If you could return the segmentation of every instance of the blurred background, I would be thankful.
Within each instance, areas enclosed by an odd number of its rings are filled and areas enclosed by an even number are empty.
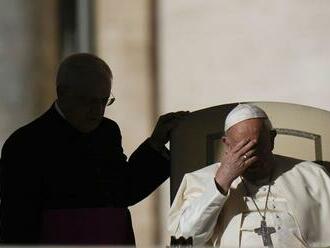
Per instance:
[[[128,157],[140,143],[150,135],[159,115],[167,112],[181,110],[195,110],[225,103],[240,101],[278,101],[302,104],[330,110],[330,1],[316,0],[249,0],[225,1],[221,0],[7,0],[0,0],[0,146],[14,130],[32,120],[48,109],[55,99],[55,76],[58,63],[65,56],[78,51],[95,53],[109,63],[114,74],[113,93],[117,100],[106,112],[106,116],[118,122],[122,132],[124,149]],[[168,245],[168,236],[166,230],[166,218],[170,204],[169,195],[169,183],[165,182],[159,190],[131,209],[137,246]]]

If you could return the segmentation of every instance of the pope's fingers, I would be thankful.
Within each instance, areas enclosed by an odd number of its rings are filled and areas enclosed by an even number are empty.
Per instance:
[[[246,160],[245,159],[244,166],[244,170],[251,166],[253,164],[258,160],[258,157],[255,155],[251,157]]]
[[[241,149],[237,151],[237,155],[240,157],[243,156],[255,146],[256,142],[255,140],[252,140],[250,141],[244,145]]]
[[[256,154],[256,149],[252,149],[248,151],[242,156],[244,158],[245,155],[245,160],[251,157]]]
[[[242,149],[245,145],[249,143],[251,141],[248,139],[244,139],[242,140],[235,145],[232,150],[233,153],[235,153]]]
[[[256,152],[256,149],[252,149],[250,150],[241,156],[240,156],[236,159],[238,160],[240,164],[245,163],[246,163],[247,160],[253,156],[255,156]]]

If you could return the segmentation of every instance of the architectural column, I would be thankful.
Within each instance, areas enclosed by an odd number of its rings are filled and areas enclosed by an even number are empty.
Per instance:
[[[107,110],[107,116],[118,122],[122,132],[124,150],[128,156],[151,134],[154,125],[157,120],[155,103],[154,99],[155,87],[153,43],[152,24],[152,0],[143,0],[139,1],[131,0],[120,1],[114,0],[97,0],[95,8],[96,46],[96,50],[99,56],[105,59],[109,64],[113,71],[114,76],[112,92],[116,98],[116,102]],[[157,194],[153,194],[142,202],[131,208],[133,224],[136,237],[137,246],[154,245],[159,243],[159,223]]]
[[[5,140],[14,130],[30,121],[47,109],[54,98],[54,91],[55,87],[54,79],[57,60],[57,23],[56,0],[50,0],[46,1],[40,0],[29,1],[21,0],[8,0],[4,1],[0,1],[0,45],[0,73],[1,77],[0,90],[0,145],[2,146]]]

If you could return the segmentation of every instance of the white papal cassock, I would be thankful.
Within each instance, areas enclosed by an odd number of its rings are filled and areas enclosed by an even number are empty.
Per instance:
[[[206,245],[226,247],[263,247],[262,238],[253,230],[260,227],[261,218],[252,200],[248,195],[240,178],[235,180],[226,196],[221,194],[215,186],[214,178],[217,168],[222,165],[217,163],[191,173],[185,174],[170,211],[169,222],[169,234],[178,238],[182,236],[186,238],[193,237],[193,245]],[[330,177],[321,166],[312,162],[304,162],[281,156],[275,156],[275,168],[271,184],[266,217],[267,226],[276,228],[276,232],[271,235],[274,247],[330,247]],[[262,213],[264,209],[269,180],[254,183],[248,183],[247,185]]]

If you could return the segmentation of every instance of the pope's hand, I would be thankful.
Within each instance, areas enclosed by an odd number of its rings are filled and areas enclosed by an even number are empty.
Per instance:
[[[231,149],[227,148],[221,161],[221,165],[218,169],[216,173],[215,179],[217,183],[221,188],[226,195],[232,183],[237,177],[242,175],[246,169],[250,166],[257,160],[257,156],[255,155],[255,151],[254,147],[256,143],[255,139],[251,141],[247,139],[239,142],[236,146]]]
[[[176,112],[173,112],[160,116],[157,123],[155,128],[150,138],[150,142],[152,143],[155,148],[160,149],[169,141],[171,131],[178,125],[179,121],[189,114],[189,111],[180,111]]]

